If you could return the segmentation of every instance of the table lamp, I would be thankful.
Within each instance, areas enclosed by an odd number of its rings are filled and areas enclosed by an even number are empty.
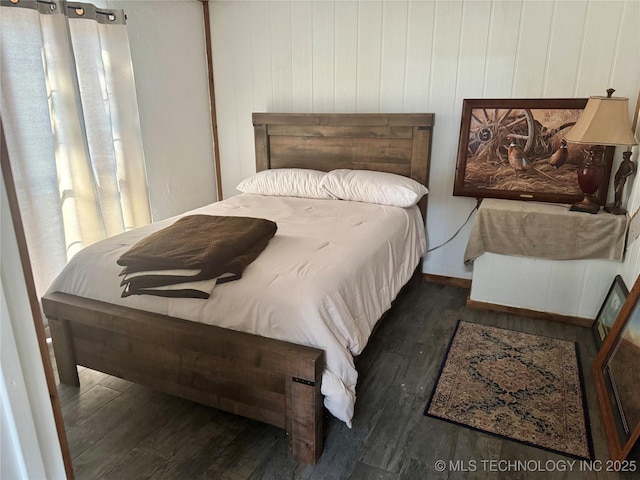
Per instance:
[[[628,110],[628,98],[612,97],[614,89],[607,89],[607,97],[597,96],[590,97],[581,116],[565,137],[568,142],[590,145],[589,156],[578,168],[578,183],[584,195],[583,200],[571,206],[570,210],[592,213],[597,213],[601,206],[592,196],[601,185],[605,175],[605,165],[603,160],[604,146],[612,146],[625,145],[630,147],[637,144],[630,125]],[[625,180],[628,174],[620,176]],[[631,161],[627,156],[626,160]]]

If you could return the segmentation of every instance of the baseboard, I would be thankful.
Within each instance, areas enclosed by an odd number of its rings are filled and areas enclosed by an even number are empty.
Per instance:
[[[594,320],[589,318],[570,316],[521,308],[508,306],[473,300],[468,297],[466,304],[468,308],[480,310],[487,310],[500,313],[504,313],[536,319],[556,321],[589,328],[592,326]]]
[[[429,282],[447,285],[457,287],[469,289],[471,288],[471,279],[444,276],[424,273],[422,273],[423,279]]]

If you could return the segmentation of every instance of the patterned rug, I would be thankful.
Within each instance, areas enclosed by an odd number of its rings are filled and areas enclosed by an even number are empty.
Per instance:
[[[578,347],[576,343],[474,323],[459,321],[435,387],[424,413],[429,416],[565,455],[583,459],[593,459],[593,452],[581,372]]]

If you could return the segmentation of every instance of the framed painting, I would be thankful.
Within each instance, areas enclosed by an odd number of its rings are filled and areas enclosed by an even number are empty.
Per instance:
[[[617,274],[611,285],[603,303],[595,319],[593,326],[593,331],[596,344],[599,349],[602,345],[606,336],[611,329],[615,321],[623,306],[628,295],[628,290],[621,276]]]
[[[580,116],[587,102],[586,98],[566,99],[464,99],[453,195],[481,198],[487,197],[562,203],[572,203],[580,201],[584,196],[578,184],[577,169],[587,157],[588,145],[566,143],[563,138]],[[614,151],[614,147],[606,147],[604,155],[605,177],[594,197],[603,206],[606,201]]]
[[[613,461],[624,462],[632,451],[640,435],[640,397],[639,393],[640,373],[638,366],[640,362],[640,277],[638,277],[610,331],[607,335],[594,363],[592,371],[610,456]]]

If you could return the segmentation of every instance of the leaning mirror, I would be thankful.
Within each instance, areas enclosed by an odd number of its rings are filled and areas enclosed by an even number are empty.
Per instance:
[[[640,370],[638,366],[640,359],[640,277],[638,277],[611,329],[608,333],[600,351],[597,356],[592,370],[611,460],[616,461],[624,461],[633,450],[640,435]]]

